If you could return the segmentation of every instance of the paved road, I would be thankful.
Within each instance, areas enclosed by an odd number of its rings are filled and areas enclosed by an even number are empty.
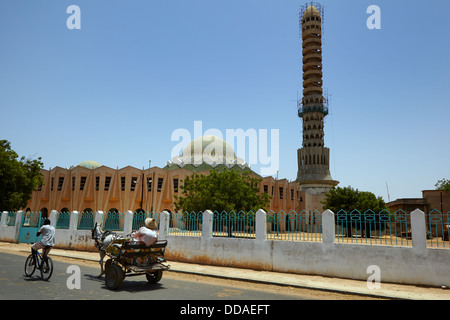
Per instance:
[[[150,285],[144,276],[126,277],[121,288],[115,291],[108,290],[104,284],[104,279],[97,278],[98,267],[83,265],[72,262],[80,267],[80,289],[69,289],[67,284],[69,278],[75,273],[67,273],[68,267],[72,264],[54,260],[55,270],[49,282],[40,280],[38,271],[30,279],[24,276],[24,266],[25,256],[1,253],[0,258],[0,300],[11,299],[64,299],[69,300],[86,299],[93,300],[98,299],[103,300],[107,299],[134,300],[148,299],[161,300],[246,300],[280,300],[310,298],[285,294],[280,294],[269,291],[253,290],[252,285],[248,283],[248,288],[235,288],[228,286],[222,286],[215,283],[207,283],[203,281],[192,281],[173,279],[173,275],[166,273],[158,284]],[[69,280],[70,285],[77,282]]]

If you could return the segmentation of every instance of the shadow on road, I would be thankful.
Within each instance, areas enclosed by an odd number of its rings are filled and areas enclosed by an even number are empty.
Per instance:
[[[151,284],[147,281],[131,280],[137,277],[130,277],[129,279],[125,278],[120,288],[113,291],[118,292],[124,292],[135,293],[147,291],[150,292],[155,290],[166,289],[161,283]],[[103,275],[100,279],[97,275],[84,274],[85,279],[95,282],[99,283],[101,289],[110,291],[105,284],[105,279]],[[145,279],[145,275],[141,276]]]

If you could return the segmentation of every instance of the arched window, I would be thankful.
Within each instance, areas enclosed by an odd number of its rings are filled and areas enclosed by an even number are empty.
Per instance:
[[[48,218],[48,209],[45,207],[40,210],[41,212],[41,218]]]

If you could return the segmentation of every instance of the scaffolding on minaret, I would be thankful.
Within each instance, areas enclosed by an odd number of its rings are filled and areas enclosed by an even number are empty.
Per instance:
[[[328,93],[323,93],[322,50],[322,30],[324,22],[324,8],[318,3],[314,1],[310,1],[301,8],[299,21],[302,40],[303,86],[303,94],[301,100],[297,99],[298,115],[302,120],[303,135],[302,148],[298,150],[298,171],[297,180],[304,190],[308,189],[315,193],[321,192],[338,184],[338,181],[332,180],[329,168],[329,149],[325,147],[324,138],[324,119],[329,113],[329,100]]]

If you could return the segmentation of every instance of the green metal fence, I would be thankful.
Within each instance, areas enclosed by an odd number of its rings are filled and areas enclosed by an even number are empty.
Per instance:
[[[145,225],[145,219],[149,217],[156,219],[157,225],[159,230],[160,213],[158,212],[148,212],[138,211],[133,214],[132,227],[132,232],[136,231]]]
[[[221,212],[213,211],[213,236],[218,237],[250,238],[255,238],[256,233],[255,226],[255,213],[252,211],[226,212]]]
[[[450,224],[450,212],[444,213],[436,209],[429,211],[426,221],[427,227],[427,247],[450,248],[449,238]]]
[[[94,213],[91,211],[83,211],[79,220],[77,228],[79,230],[89,230],[93,229],[94,225]]]
[[[371,210],[362,212],[355,210],[348,212],[341,210],[335,214],[335,241],[339,243],[352,243],[372,245],[412,246],[410,213],[400,210],[393,212],[385,210],[378,212]],[[267,240],[296,241],[322,242],[322,213],[318,211],[304,211],[298,212],[270,211],[266,213],[267,235]],[[213,216],[213,237],[255,238],[255,212],[220,212],[214,211]],[[443,214],[436,209],[427,214],[427,245],[430,247],[449,248],[450,213]],[[201,236],[201,231],[203,212],[175,212],[170,214],[168,235],[194,236]]]
[[[410,215],[403,210],[399,210],[393,213],[386,210],[376,212],[369,210],[362,212],[355,210],[348,212],[341,210],[335,214],[336,232],[336,242],[349,243],[357,243],[373,245],[384,245],[411,246]]]
[[[385,210],[378,212],[371,210],[362,212],[355,210],[348,212],[341,210],[335,213],[335,242],[375,245],[412,246],[410,213],[400,210],[393,212]],[[266,215],[267,240],[322,242],[322,213],[318,211],[303,211],[299,212],[269,211]],[[247,212],[214,212],[213,213],[213,237],[255,238],[255,213],[251,211]],[[425,214],[427,237],[427,246],[434,248],[450,248],[449,238],[450,224],[450,212],[444,213],[438,210],[434,209]],[[170,212],[168,235],[201,236],[202,232],[203,212]],[[104,230],[123,231],[123,220],[124,214],[117,211],[109,211],[104,218]],[[159,230],[160,212],[135,212],[132,221],[132,232],[144,226],[144,222],[147,217],[156,218]],[[91,211],[81,212],[77,228],[79,230],[89,230],[93,228],[95,214]],[[70,212],[60,212],[57,217],[56,228],[61,229],[68,229],[70,225]],[[22,226],[32,226],[43,223],[36,220],[37,215],[27,212],[22,219]],[[16,212],[8,212],[6,222],[8,226],[15,226]]]
[[[201,236],[202,230],[203,212],[170,212],[169,226],[168,230],[168,234],[174,235],[195,236]]]
[[[66,211],[65,211],[58,213],[58,216],[56,224],[56,228],[59,229],[69,229],[70,223],[70,212]]]
[[[16,214],[16,212],[8,212],[7,220],[8,218],[6,225],[9,226],[15,226]]]
[[[266,216],[267,228],[267,238],[271,240],[296,241],[305,241],[318,242],[322,241],[322,214],[318,211],[303,211],[299,212],[293,211],[286,212],[282,211],[275,212],[273,211],[269,211]]]
[[[241,211],[237,213],[233,211],[229,212],[221,212],[213,211],[213,237],[251,238],[255,238],[255,213],[251,211],[247,212]],[[195,236],[201,236],[202,232],[203,212],[174,212],[170,214],[168,234],[172,235]]]
[[[118,211],[113,210],[108,212],[105,218],[104,223],[104,230],[113,231],[122,231],[120,222],[123,215],[123,214]]]
[[[23,213],[21,224],[21,227],[40,228],[43,224],[45,217],[42,217],[41,212],[33,212],[29,211]],[[14,221],[16,216],[14,213]]]

